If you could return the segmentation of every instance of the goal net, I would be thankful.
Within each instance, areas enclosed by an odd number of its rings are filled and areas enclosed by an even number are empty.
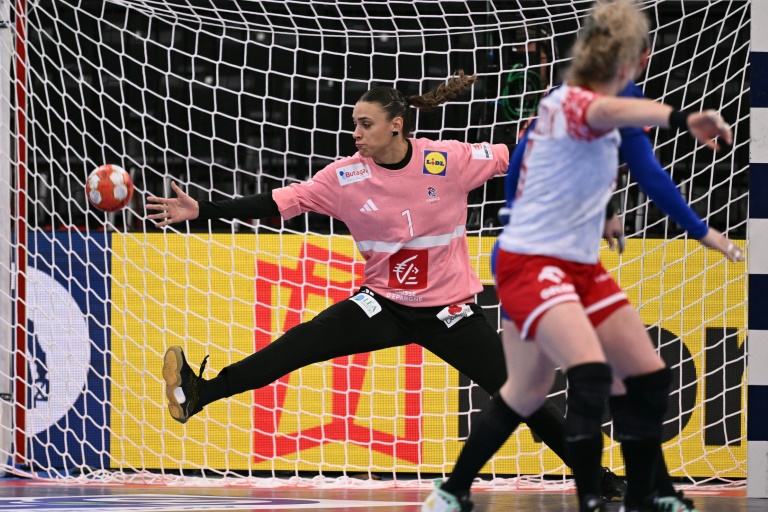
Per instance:
[[[160,371],[167,346],[181,344],[194,370],[209,353],[206,377],[266,346],[286,330],[352,294],[362,284],[362,260],[342,223],[312,213],[290,220],[195,221],[161,230],[146,219],[145,200],[149,195],[168,196],[173,179],[197,199],[220,199],[268,191],[307,179],[333,160],[355,154],[350,111],[360,95],[376,84],[393,85],[407,94],[426,93],[459,68],[480,77],[472,91],[436,112],[417,115],[417,137],[514,144],[530,119],[544,90],[558,82],[569,60],[567,51],[586,17],[592,2],[551,0],[502,2],[418,1],[387,2],[150,0],[19,0],[3,7],[0,119],[11,139],[0,145],[1,199],[0,308],[0,471],[48,479],[270,484],[291,479],[318,485],[404,485],[448,474],[477,414],[489,399],[475,384],[417,345],[330,360],[297,371],[264,388],[214,403],[183,426],[168,415]],[[665,455],[671,474],[690,484],[739,481],[746,477],[745,396],[746,265],[728,263],[687,236],[649,202],[625,169],[620,169],[615,201],[623,215],[629,245],[621,257],[605,249],[601,258],[627,292],[675,377],[664,431]],[[682,195],[709,224],[745,244],[748,194],[750,4],[746,1],[640,1],[653,26],[651,66],[639,81],[647,96],[686,109],[717,108],[734,127],[734,147],[717,154],[693,142],[688,134],[654,129],[647,134]],[[523,425],[481,473],[486,486],[567,485],[569,473],[563,462]],[[489,251],[500,228],[496,213],[503,201],[502,179],[495,179],[470,194],[468,231],[470,254],[485,289],[477,298],[494,326],[501,324],[488,263]],[[102,164],[119,164],[131,174],[137,191],[127,209],[107,215],[88,206],[84,184],[90,171]],[[623,461],[606,416],[605,465],[623,474]],[[555,404],[565,409],[563,376],[551,392]]]

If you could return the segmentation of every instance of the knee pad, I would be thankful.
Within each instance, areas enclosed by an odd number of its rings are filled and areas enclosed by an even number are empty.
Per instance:
[[[666,367],[658,371],[648,374],[628,378],[624,381],[627,391],[625,398],[612,401],[612,407],[614,418],[614,425],[618,439],[638,439],[661,438],[663,420],[668,408],[669,392],[672,379],[672,371]]]
[[[603,411],[605,402],[609,395],[612,379],[610,367],[604,363],[588,363],[573,367],[566,372],[568,383],[568,390],[566,424],[566,435],[568,439],[586,436],[591,437],[600,432]]]

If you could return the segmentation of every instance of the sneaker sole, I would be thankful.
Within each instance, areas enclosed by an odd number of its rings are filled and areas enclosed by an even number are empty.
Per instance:
[[[182,352],[180,347],[176,346],[172,346],[165,353],[162,373],[166,384],[166,396],[169,402],[168,408],[171,415],[175,420],[181,423],[186,423],[187,419],[182,408],[174,394],[175,390],[181,386],[182,382],[180,371],[182,367]]]

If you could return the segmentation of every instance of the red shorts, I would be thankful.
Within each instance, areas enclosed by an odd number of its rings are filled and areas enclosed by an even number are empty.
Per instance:
[[[627,297],[610,274],[606,272],[600,262],[593,264],[583,264],[545,256],[517,254],[499,250],[497,268],[497,291],[503,310],[516,324],[521,333],[523,339],[535,340],[537,325],[543,314],[557,304],[568,302],[581,302],[592,324],[596,327],[613,312],[623,306],[629,304]]]

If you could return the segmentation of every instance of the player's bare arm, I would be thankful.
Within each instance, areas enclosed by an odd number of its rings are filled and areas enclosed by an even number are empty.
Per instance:
[[[603,97],[593,102],[588,108],[586,114],[587,123],[593,128],[599,130],[636,126],[657,126],[665,128],[674,127],[670,125],[670,117],[674,110],[671,106],[645,99],[612,97]],[[720,146],[715,139],[720,138],[727,144],[732,144],[732,132],[728,123],[714,110],[708,110],[703,112],[691,113],[687,115],[686,124],[693,137],[703,144],[718,151]]]

